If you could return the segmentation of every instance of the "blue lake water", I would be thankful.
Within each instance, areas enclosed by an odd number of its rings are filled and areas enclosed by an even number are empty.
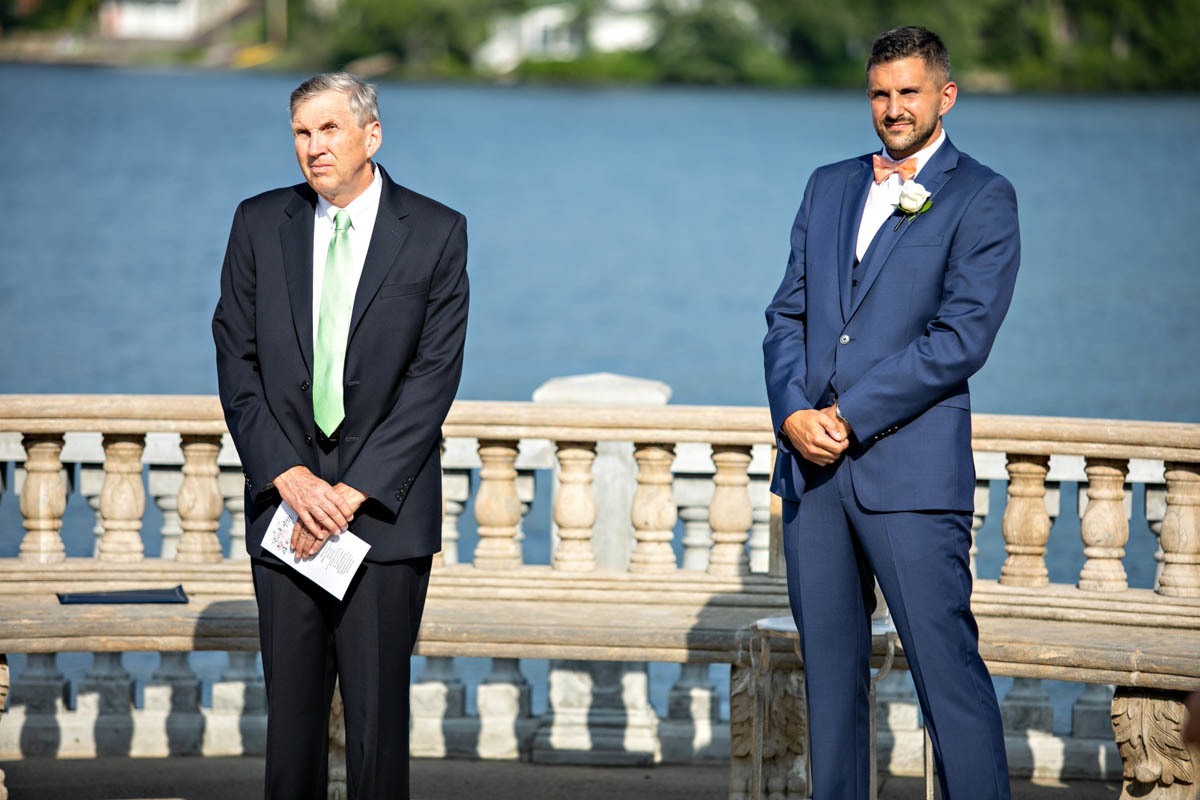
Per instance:
[[[472,307],[462,398],[521,400],[554,375],[609,371],[664,380],[679,403],[762,405],[762,310],[784,270],[791,221],[809,172],[821,164],[878,148],[861,93],[452,87],[387,84],[379,88],[385,140],[378,159],[398,181],[461,209],[469,218]],[[73,69],[0,65],[0,105],[4,166],[0,171],[0,321],[0,392],[213,393],[216,387],[209,324],[229,222],[239,199],[299,179],[288,130],[287,95],[304,76]],[[988,412],[1188,421],[1200,420],[1200,280],[1193,242],[1197,218],[1194,182],[1185,169],[1200,121],[1196,97],[978,97],[965,94],[946,121],[955,144],[1012,179],[1022,208],[1023,265],[1014,304],[987,366],[973,382],[975,410]],[[1081,560],[1077,536],[1052,537],[1051,569],[1068,581]],[[0,554],[14,554],[21,531],[11,492],[0,498]],[[981,539],[980,575],[995,576],[1002,557],[994,517]],[[77,521],[65,531],[73,556],[87,552],[86,510],[74,502]],[[1135,524],[1130,561],[1144,564],[1153,540]],[[527,529],[532,543],[548,529],[548,510],[536,507]]]

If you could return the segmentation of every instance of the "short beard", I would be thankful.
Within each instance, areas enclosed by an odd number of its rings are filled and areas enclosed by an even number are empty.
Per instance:
[[[884,126],[888,120],[876,124],[876,133],[889,152],[903,153],[917,146],[928,142],[937,128],[940,118],[936,118],[927,128],[914,128],[900,140],[893,144],[889,142],[888,134]]]

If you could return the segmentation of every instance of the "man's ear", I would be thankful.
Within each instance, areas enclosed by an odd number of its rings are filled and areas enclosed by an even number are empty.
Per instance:
[[[941,104],[939,116],[943,116],[954,106],[957,96],[957,84],[949,80],[941,90]]]
[[[382,141],[382,131],[380,121],[373,121],[369,127],[367,135],[367,140],[366,144],[368,157],[372,156],[377,152],[381,145]]]

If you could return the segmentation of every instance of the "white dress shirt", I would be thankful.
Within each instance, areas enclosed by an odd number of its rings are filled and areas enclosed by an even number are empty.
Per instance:
[[[902,183],[901,175],[893,172],[881,185],[872,182],[860,220],[856,248],[856,264],[862,260],[883,223],[892,215],[899,200]],[[919,181],[920,171],[947,138],[943,128],[935,141],[909,158],[915,157],[918,162],[917,172],[912,179]],[[884,157],[891,158],[884,147],[881,152]]]
[[[379,208],[382,188],[381,171],[373,165],[374,173],[373,181],[365,191],[344,208],[351,220],[350,235],[352,288],[356,289],[361,276]],[[334,217],[339,209],[318,195],[314,225],[313,256],[313,305],[312,312],[314,348],[318,332],[319,316],[324,274],[330,240],[334,232]],[[354,297],[355,292],[351,291],[350,296]]]

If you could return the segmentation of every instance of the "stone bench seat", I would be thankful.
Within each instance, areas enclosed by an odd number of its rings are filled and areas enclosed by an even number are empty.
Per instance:
[[[421,655],[673,662],[746,663],[745,628],[757,619],[788,614],[784,580],[761,575],[727,578],[684,572],[641,576],[625,572],[564,573],[530,565],[510,572],[484,572],[469,566],[435,567],[417,652]],[[178,562],[111,564],[74,558],[58,565],[0,564],[0,653],[229,650],[258,650],[257,619],[248,563],[188,564]],[[981,653],[994,675],[1190,691],[1200,686],[1200,599],[1167,597],[1145,589],[1095,595],[1068,587],[1011,588],[980,579],[972,599],[981,632]],[[54,593],[139,589],[184,585],[189,604],[60,605]]]
[[[742,630],[756,618],[787,613],[784,581],[764,576],[728,578],[682,573],[639,577],[623,572],[566,575],[546,567],[524,567],[510,574],[459,567],[435,567],[417,651],[421,655],[599,660],[730,663],[738,659]],[[104,564],[84,559],[52,566],[0,565],[0,653],[229,650],[258,650],[257,615],[247,563],[192,565],[146,561],[126,565]],[[189,596],[188,604],[59,604],[55,592],[110,591],[172,586],[181,583]]]

